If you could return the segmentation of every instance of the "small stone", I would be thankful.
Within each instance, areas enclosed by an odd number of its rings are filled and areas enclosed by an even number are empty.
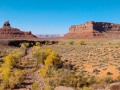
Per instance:
[[[70,87],[63,86],[59,86],[54,89],[55,90],[76,90],[74,88]]]
[[[111,84],[110,85],[110,90],[120,90],[120,82],[116,82]]]

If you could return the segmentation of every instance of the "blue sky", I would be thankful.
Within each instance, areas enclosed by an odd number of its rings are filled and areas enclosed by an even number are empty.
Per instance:
[[[64,34],[68,32],[71,25],[76,25],[84,23],[88,21],[100,21],[107,22],[120,23],[120,0],[0,0],[0,27],[2,27],[3,23],[8,20],[10,21],[12,27],[18,28],[25,31],[32,31],[33,34]]]

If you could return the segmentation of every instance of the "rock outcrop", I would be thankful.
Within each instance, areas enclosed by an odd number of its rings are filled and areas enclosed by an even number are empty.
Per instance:
[[[120,90],[120,82],[116,82],[111,84],[110,85],[110,90]]]
[[[66,38],[92,38],[96,37],[101,38],[120,37],[120,24],[109,23],[105,22],[99,22],[89,21],[91,22],[87,22],[84,24],[71,26],[69,29],[69,32],[63,36]]]
[[[54,90],[76,90],[71,87],[61,86],[56,87]]]
[[[32,31],[28,32],[24,32],[16,28],[12,28],[10,25],[9,21],[8,21],[4,23],[2,28],[0,28],[0,39],[32,39],[37,37],[35,36],[30,32]]]

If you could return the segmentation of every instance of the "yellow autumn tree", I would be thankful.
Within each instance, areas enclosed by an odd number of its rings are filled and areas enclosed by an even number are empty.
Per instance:
[[[51,52],[48,56],[45,61],[45,66],[48,67],[49,67],[49,66],[54,64],[54,62],[56,62],[60,60],[60,58],[56,53],[55,51],[51,51]]]
[[[2,77],[2,82],[0,86],[0,90],[5,90],[5,88],[8,88],[13,89],[15,86],[16,85],[23,82],[24,76],[24,72],[14,67],[18,64],[20,57],[20,52],[19,54],[20,50],[18,53],[18,50],[15,54],[13,53],[17,50],[15,50],[13,51],[4,58],[4,61],[2,65],[1,66],[0,70]],[[21,53],[23,53],[22,51]]]

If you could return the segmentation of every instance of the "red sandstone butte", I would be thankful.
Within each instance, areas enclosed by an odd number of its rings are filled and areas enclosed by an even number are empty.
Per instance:
[[[69,32],[63,36],[65,37],[63,38],[107,38],[120,37],[120,24],[117,24],[105,22],[99,22],[89,21],[91,22],[87,22],[83,24],[79,25],[74,25],[69,28]]]
[[[24,32],[16,28],[12,28],[10,25],[9,21],[8,21],[4,23],[2,28],[0,28],[0,39],[33,39],[37,37],[35,36],[30,32],[32,31],[28,32]]]

